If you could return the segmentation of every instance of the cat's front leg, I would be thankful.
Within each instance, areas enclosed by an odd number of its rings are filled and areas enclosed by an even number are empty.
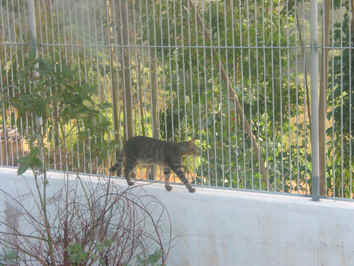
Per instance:
[[[188,181],[186,178],[181,166],[177,167],[172,168],[172,170],[176,173],[179,178],[183,183],[185,185],[189,192],[194,193],[196,191]]]
[[[132,186],[136,183],[129,178],[130,177],[126,177],[127,184],[130,186]]]
[[[136,164],[135,162],[130,162],[128,161],[125,168],[125,177],[128,185],[131,186],[135,184],[131,179],[130,176],[132,172],[135,168]]]
[[[172,187],[169,182],[171,172],[170,168],[164,168],[165,182],[165,187],[167,191],[171,191],[172,189]]]

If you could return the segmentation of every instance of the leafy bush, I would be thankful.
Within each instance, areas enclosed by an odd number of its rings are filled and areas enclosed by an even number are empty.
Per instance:
[[[17,113],[11,117],[16,117],[16,124],[22,135],[26,137],[30,145],[40,137],[46,144],[46,149],[57,150],[67,157],[72,156],[69,151],[69,147],[76,148],[78,143],[90,143],[90,156],[101,159],[105,157],[109,148],[114,146],[107,137],[111,122],[108,117],[110,104],[106,102],[100,102],[97,98],[98,85],[92,82],[85,82],[78,77],[76,65],[69,65],[63,62],[60,69],[52,59],[42,58],[35,59],[30,57],[26,59],[25,68],[21,69],[13,68],[15,84],[11,87],[10,92],[3,96],[5,102],[11,106]],[[50,160],[55,161],[53,152],[47,154]],[[65,157],[66,164],[71,162]],[[73,165],[67,166],[72,169]]]

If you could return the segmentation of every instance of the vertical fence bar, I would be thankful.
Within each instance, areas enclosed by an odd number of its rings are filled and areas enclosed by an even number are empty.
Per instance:
[[[243,2],[240,0],[238,1],[239,11],[239,31],[240,53],[240,67],[239,72],[240,77],[239,84],[241,92],[241,110],[244,114],[245,109],[245,105],[244,84],[244,65],[243,61],[244,57],[244,50],[243,29],[243,12],[242,14],[243,6]],[[241,125],[243,125],[239,127],[242,128],[242,158],[243,163],[242,180],[242,188],[245,189],[247,185],[246,168],[246,153],[245,132],[245,118],[243,114],[240,121]]]
[[[301,29],[302,28],[298,29],[295,35],[295,63],[294,61],[295,69],[295,110],[296,108],[295,115],[295,122],[294,131],[295,135],[294,146],[296,150],[294,152],[294,165],[296,165],[295,169],[294,170],[294,178],[292,181],[291,187],[291,191],[295,191],[298,192],[299,184],[299,133],[300,135],[299,128],[299,102],[299,50],[299,46],[298,45],[300,37],[302,33]],[[296,0],[295,3],[295,17],[297,17],[297,19],[300,15],[301,17],[302,11],[298,11],[300,5]],[[298,26],[296,27],[299,27],[299,20],[302,20],[298,18],[297,22]]]
[[[93,32],[91,23],[92,23],[93,18],[91,14],[91,7],[89,6],[88,5],[86,14],[87,24],[87,30],[89,33],[89,42],[87,45],[87,57],[85,58],[85,62],[87,62],[86,75],[86,77],[85,82],[89,82],[90,84],[93,80],[93,77],[90,77],[89,73],[93,68],[92,63],[93,65],[93,57],[92,59],[93,53],[93,49],[94,45],[92,45],[93,38],[92,37]],[[92,173],[93,175],[93,171],[92,150],[92,138],[91,133],[89,128],[88,130],[88,141],[87,139],[88,145],[88,156],[87,169],[91,175]],[[66,51],[65,47],[63,51]],[[65,42],[65,38],[64,36],[64,40]]]
[[[317,27],[318,19],[317,21],[318,11],[317,0],[311,0],[310,30],[311,36],[311,63],[310,67],[311,81],[311,107],[312,111],[311,132],[311,136],[312,168],[312,198],[314,201],[318,201],[320,196],[319,169],[319,123],[318,119],[319,109],[318,111],[319,103],[318,83],[319,63],[319,53],[317,33]]]
[[[129,110],[127,110],[127,103],[131,95],[127,95],[127,88],[128,84],[125,66],[129,64],[127,60],[128,58],[128,47],[126,46],[128,37],[123,34],[124,28],[126,22],[125,17],[127,15],[123,9],[125,4],[122,2],[125,2],[121,0],[117,2],[117,6],[115,8],[114,3],[117,1],[113,1],[113,10],[118,13],[115,19],[117,20],[112,22],[117,24],[115,25],[120,25],[118,32],[119,36],[117,36],[118,51],[120,51],[120,57],[121,55],[120,62],[121,66],[120,74],[123,99],[124,125],[125,132],[124,136],[125,136],[124,140],[128,140],[129,136],[131,133],[129,129],[130,125],[128,125],[128,114]]]
[[[273,144],[271,148],[273,149],[273,187],[273,191],[276,191],[277,187],[277,175],[276,170],[277,166],[276,161],[276,145],[275,147],[276,139],[275,117],[275,84],[274,71],[275,73],[274,64],[274,49],[275,49],[274,45],[274,41],[273,37],[274,33],[273,24],[273,10],[274,6],[273,5],[273,1],[270,1],[270,28],[271,26],[270,33],[271,56],[271,88],[272,94],[271,92],[272,98],[272,131],[273,131],[271,139],[272,143]]]
[[[164,92],[167,92],[165,91],[168,87],[168,85],[167,74],[168,70],[166,70],[167,59],[165,59],[165,54],[169,51],[166,47],[164,41],[164,45],[165,46],[161,47],[162,61],[162,67],[163,65],[162,72],[162,76],[163,74],[162,81],[162,85],[164,89]],[[169,97],[165,95],[165,93],[163,93],[163,102],[165,103],[163,107],[164,127],[165,137],[165,141],[168,137],[167,116],[168,112],[168,106],[167,102]],[[163,7],[163,3],[160,3],[159,8],[159,28],[162,36],[163,28],[163,14],[164,10]],[[161,46],[162,44],[163,43],[161,39]],[[163,37],[166,38],[166,36]]]
[[[21,45],[21,62],[19,65],[19,67],[24,67],[25,63],[24,57],[25,51],[24,42],[24,25],[21,23],[19,23],[19,33]],[[24,134],[24,129],[25,131],[28,127],[28,116],[26,116],[25,120],[22,120],[22,118],[20,124],[21,122],[20,133],[22,137]],[[25,144],[23,136],[22,138],[22,156],[24,156],[25,152]],[[25,124],[25,126],[21,126],[24,124]],[[24,12],[24,9],[21,11]],[[23,17],[25,17],[24,15],[23,13]],[[19,6],[19,3],[18,4]],[[18,90],[19,92],[19,89]]]
[[[207,5],[206,0],[203,0],[202,3],[202,20],[201,18],[202,23],[203,33],[203,64],[204,76],[203,74],[204,81],[204,85],[205,107],[205,111],[206,115],[205,118],[206,138],[206,142],[209,147],[209,126],[208,128],[209,123],[208,110],[209,110],[208,105],[208,82],[206,65],[207,55],[206,42],[206,38],[205,33],[206,33],[208,29],[207,28],[206,21]],[[210,164],[211,152],[208,147],[207,152],[207,163],[208,167],[207,167],[208,184],[210,187],[211,183],[211,177],[210,179],[211,173]],[[210,40],[210,45],[212,45],[211,41]]]
[[[340,192],[341,197],[344,197],[344,172],[343,167],[344,163],[343,159],[344,155],[344,134],[343,129],[344,125],[343,116],[343,103],[344,105],[343,98],[343,75],[344,77],[343,73],[340,77],[340,96],[341,94],[340,101],[340,130],[341,128],[340,137],[341,144],[340,145],[341,149],[341,153],[340,157],[341,159],[340,163],[341,167],[340,171],[341,175],[341,182],[340,180],[341,188]],[[343,21],[342,19],[340,23],[340,27],[342,30],[340,32],[340,70],[342,74],[344,69],[343,70],[344,65],[343,64],[343,53],[344,51],[343,46],[343,29]],[[340,3],[340,8],[344,7],[343,6],[343,1],[341,0]]]
[[[31,51],[34,56],[37,57],[37,35],[36,28],[35,11],[34,0],[27,0],[28,10],[28,16],[29,30],[30,44],[32,51]]]
[[[173,63],[172,59],[173,57],[172,40],[171,31],[172,27],[170,24],[170,15],[169,11],[170,5],[168,0],[166,0],[167,20],[167,36],[168,48],[168,52],[169,70],[168,68],[169,76],[169,84],[170,104],[171,125],[170,131],[171,129],[171,140],[173,141],[175,140],[174,123],[174,105],[172,97],[173,95],[172,89],[173,85],[172,63]]]
[[[216,127],[216,110],[214,109],[217,109],[215,99],[215,83],[214,79],[215,71],[215,67],[214,63],[217,59],[214,55],[213,49],[215,45],[215,39],[214,41],[215,32],[214,34],[215,29],[213,29],[213,14],[212,10],[213,8],[212,3],[209,3],[209,24],[210,46],[210,50],[209,48],[211,60],[211,71],[210,71],[212,78],[211,84],[211,88],[212,94],[211,92],[212,101],[211,99],[212,106],[211,110],[212,110],[212,125],[213,132],[212,130],[213,137],[211,138],[213,142],[213,150],[214,172],[214,178],[215,186],[217,186],[218,177],[217,164],[217,149],[216,144],[217,140]],[[216,2],[215,5],[218,5],[218,2]],[[208,178],[212,179],[210,176]],[[217,9],[216,14],[218,11]]]
[[[74,49],[75,51],[74,44],[74,38],[75,34],[73,33],[73,29],[75,22],[74,18],[73,17],[75,13],[74,14],[75,5],[73,4],[72,8],[69,8],[68,16],[70,27],[70,40],[69,44],[70,48],[70,62],[75,62],[75,58]],[[71,151],[71,170],[72,172],[75,168],[75,164],[74,159],[75,155],[74,148],[74,141],[73,134],[70,135]],[[74,127],[73,123],[71,122],[70,121],[70,126],[71,128]],[[79,158],[78,154],[77,153],[77,158]],[[79,140],[75,141],[78,142],[78,141]]]
[[[334,0],[332,0],[331,3],[331,11],[332,9],[330,21],[331,21],[331,34],[332,32],[331,40],[332,38],[331,46],[335,48],[335,44],[334,31],[334,11],[333,13],[334,5]],[[332,169],[331,169],[333,186],[332,190],[333,192],[333,196],[337,195],[336,194],[336,190],[335,173],[335,165],[336,164],[332,163]],[[335,59],[332,55],[331,64],[331,84],[334,84],[334,80],[335,76],[334,72],[335,66],[334,68],[335,63]],[[334,119],[332,123],[331,138],[331,148],[334,148],[334,130],[336,125],[336,121]],[[331,99],[333,101],[335,97],[334,95],[334,91],[332,88]],[[333,152],[331,157],[333,157],[331,159],[334,163],[335,159],[335,153]],[[332,108],[331,113],[332,117],[334,117],[334,108]]]
[[[236,91],[237,88],[237,76],[236,71],[238,70],[236,64],[237,63],[236,58],[236,51],[235,47],[236,43],[235,28],[235,24],[236,24],[234,16],[233,15],[231,19],[232,29],[232,48],[233,46],[232,53],[232,60],[233,70],[232,68],[233,75],[232,80],[233,78],[233,86]],[[240,168],[238,164],[239,149],[238,148],[237,133],[238,129],[237,122],[237,113],[236,102],[234,102],[234,114],[235,112],[234,119],[234,124],[236,136],[234,146],[235,144],[235,149],[234,153],[235,159],[235,164],[236,178],[235,187],[240,188],[240,184],[239,179],[240,181],[239,174],[239,170]],[[234,1],[231,1],[231,9],[234,10],[235,4],[234,6]]]
[[[5,150],[6,146],[6,142],[4,137],[4,141],[1,140],[2,136],[4,136],[5,138],[4,132],[5,134],[5,126],[4,128],[5,122],[4,124],[5,118],[5,103],[4,101],[0,101],[2,102],[1,110],[2,108],[2,116],[1,114],[2,122],[2,130],[0,138],[0,164],[2,165],[6,165],[6,154],[3,154],[3,150]],[[1,92],[4,96],[5,92],[5,84],[3,74],[3,67],[1,62],[0,65],[0,86]],[[4,27],[4,12],[2,7],[0,5],[0,22],[2,27]],[[5,45],[4,43],[0,43],[1,46],[5,47]],[[0,58],[2,57],[2,53],[0,53]]]
[[[284,133],[283,132],[283,94],[282,90],[283,86],[283,81],[282,76],[283,78],[282,57],[282,50],[283,52],[281,45],[281,38],[279,38],[278,42],[278,46],[279,70],[279,95],[280,103],[279,101],[280,109],[280,137],[278,137],[278,138],[280,142],[280,164],[281,172],[280,170],[281,175],[279,179],[280,185],[280,186],[279,190],[283,192],[284,190],[284,170],[283,149],[283,141],[282,137]],[[278,36],[281,36],[281,17],[279,14],[278,19]]]
[[[349,23],[349,48],[348,46],[349,52],[349,62],[348,60],[349,68],[349,120],[349,171],[350,175],[349,179],[350,185],[349,184],[350,194],[350,199],[354,198],[353,197],[353,172],[352,165],[353,167],[352,158],[353,154],[352,151],[353,147],[352,146],[352,124],[353,114],[351,110],[352,110],[352,97],[351,95],[353,94],[352,89],[352,73],[353,75],[352,70],[353,67],[351,61],[352,63],[352,56],[353,49],[354,49],[352,40],[353,36],[352,36],[354,24],[354,22],[353,24],[354,19],[352,16],[352,23]],[[354,2],[352,0],[349,5],[349,13],[350,11],[352,15],[353,13],[353,6]]]
[[[265,10],[266,6],[265,5],[265,1],[263,0],[262,3],[262,32],[263,52],[263,82],[264,90],[263,88],[264,94],[264,113],[267,114],[267,86],[266,82],[267,78],[266,63],[266,45],[265,24]],[[265,128],[264,130],[265,134],[264,139],[265,137],[265,160],[268,165],[267,159],[268,161],[268,133],[267,131],[268,119],[266,116],[264,124]],[[266,169],[267,176],[266,185],[266,191],[270,191],[270,182],[268,170],[268,166]]]
[[[258,26],[258,22],[259,16],[258,18],[257,8],[255,8],[254,11],[255,31],[255,42],[256,70],[256,82],[255,86],[256,90],[257,113],[256,111],[257,123],[257,139],[260,139],[260,122],[259,124],[260,118],[260,81],[259,83],[260,78],[259,69],[260,71],[259,62],[259,50],[260,50],[259,46],[259,42],[258,38],[259,38]],[[261,157],[260,159],[261,154],[259,152],[257,155],[258,169],[258,173],[261,173]],[[258,190],[262,190],[262,179],[259,175],[258,180]],[[254,0],[254,4],[256,7],[257,1],[258,0]]]
[[[8,167],[9,163],[9,151],[10,149],[8,141],[9,137],[8,136],[8,130],[6,110],[4,104],[3,115],[3,129],[4,147],[4,151],[6,164]],[[12,43],[11,36],[9,28],[10,28],[10,23],[9,18],[10,14],[9,9],[9,4],[7,0],[6,3],[6,7],[5,11],[6,15],[3,19],[4,19],[3,22],[5,22],[4,27],[6,24],[7,28],[7,29],[3,31],[6,32],[10,42],[9,46],[4,49],[4,60],[6,63],[9,59],[8,58],[7,51],[11,49],[11,47],[10,49]],[[5,80],[6,78],[5,84],[7,85],[7,89],[6,91],[8,97],[9,95],[9,87],[8,89],[9,81],[9,74],[7,70],[5,73]]]
[[[106,1],[102,6],[99,15],[98,14],[99,19],[96,23],[97,25],[97,43],[102,45],[100,48],[99,53],[102,53],[102,55],[97,54],[97,71],[100,72],[100,68],[102,69],[104,74],[102,74],[103,82],[102,87],[100,90],[100,103],[105,103],[108,99],[107,95],[108,89],[106,76],[107,76],[106,68],[107,68],[106,60],[108,59],[107,54],[104,53],[107,51],[107,40],[105,36],[105,31],[104,27],[108,27],[107,26],[104,21],[105,19],[104,13],[105,15]],[[102,153],[100,164],[101,173],[97,172],[100,174],[105,175],[108,161],[110,156],[110,149],[107,149],[104,157]],[[105,144],[105,137],[107,137],[110,142],[110,133],[106,132],[103,136],[100,136],[101,142]],[[71,142],[71,148],[72,146],[72,140]]]
[[[251,60],[252,56],[251,55],[251,48],[252,44],[251,43],[250,30],[251,24],[250,17],[250,13],[249,0],[247,0],[246,3],[247,28],[247,50],[248,72],[248,79],[249,79],[247,87],[252,88],[248,92],[248,98],[251,99],[253,98],[253,85],[252,73],[251,64],[252,66]],[[251,180],[251,188],[253,191],[254,187],[254,163],[253,158],[254,158],[253,154],[255,153],[254,148],[253,138],[251,136],[250,140],[251,144],[250,145],[250,161],[251,161],[250,165],[251,171],[250,170]],[[249,106],[249,117],[251,129],[252,131],[253,123],[253,115],[252,104],[250,101]],[[246,175],[249,176],[249,174]]]
[[[287,27],[286,28],[286,34],[287,58],[287,102],[288,126],[287,130],[288,144],[289,142],[288,149],[288,162],[289,176],[287,179],[289,183],[289,187],[291,188],[292,180],[292,151],[291,146],[292,132],[290,120],[291,109],[290,84],[290,76],[291,70],[290,65],[290,61],[289,59],[291,54],[290,51],[290,43],[289,16],[290,12],[289,11],[289,1],[287,1],[286,12],[287,17],[286,20]]]
[[[176,106],[177,114],[177,125],[178,131],[177,129],[178,136],[177,140],[180,141],[181,139],[181,130],[180,99],[180,77],[180,72],[178,68],[179,55],[179,51],[180,47],[177,36],[177,4],[174,0],[172,4],[173,14],[172,18],[173,22],[173,40],[174,48],[175,50],[173,59],[175,62],[174,61],[176,83],[175,84],[176,89],[175,90],[177,101],[177,108]]]
[[[132,6],[132,31],[134,36],[133,37],[133,45],[135,65],[136,79],[136,89],[137,101],[137,105],[139,105],[140,114],[139,116],[138,110],[136,116],[136,120],[140,119],[140,121],[144,118],[142,110],[141,112],[142,104],[142,87],[140,83],[141,81],[140,60],[139,61],[140,55],[140,51],[138,56],[137,37],[138,31],[137,26],[138,22],[137,22],[139,18],[137,16],[135,2]],[[136,123],[137,129],[135,130],[138,135],[142,135],[141,132],[144,132],[142,125],[140,128],[138,121],[134,122]]]
[[[180,30],[181,32],[181,51],[182,63],[183,83],[183,98],[184,96],[183,105],[184,103],[183,110],[183,121],[181,122],[181,126],[185,128],[185,133],[184,131],[185,139],[189,134],[188,125],[187,114],[186,95],[187,97],[186,90],[186,62],[187,62],[185,54],[185,45],[186,43],[184,35],[187,35],[186,31],[184,28],[184,18],[183,13],[184,15],[184,10],[183,1],[180,1],[180,7],[179,5],[180,11],[180,17],[176,19],[182,21]],[[183,141],[183,139],[180,140]]]
[[[228,146],[227,151],[228,153],[227,160],[226,160],[228,165],[227,169],[224,171],[228,171],[229,179],[227,179],[228,184],[228,187],[232,187],[232,181],[231,160],[231,120],[230,116],[231,116],[230,94],[230,91],[227,87],[226,97],[227,107],[226,105],[227,111],[227,120],[225,124],[227,123],[227,141],[226,139]],[[226,73],[230,73],[229,66],[229,42],[228,38],[225,38],[225,47],[227,47],[225,53],[225,59]],[[224,6],[224,23],[225,31],[228,35],[229,34],[229,30],[233,30],[234,29],[229,29],[227,20],[228,10],[227,1],[225,1]],[[232,11],[231,14],[233,14]]]
[[[192,67],[193,69],[192,56],[192,51],[193,53],[192,44],[192,30],[191,26],[192,21],[191,18],[192,14],[194,14],[190,4],[191,4],[189,0],[188,0],[184,7],[185,8],[187,9],[187,25],[188,23],[187,30],[187,40],[189,40],[185,43],[188,45],[187,53],[188,55],[187,62],[189,70],[189,86],[190,98],[191,106],[190,110],[191,116],[191,122],[192,130],[191,134],[193,139],[195,138],[195,123],[194,106],[193,87],[194,89],[193,74]],[[198,79],[197,87],[198,93],[199,95],[199,88],[200,90],[199,81],[199,66],[197,63],[197,73],[195,74],[197,79]],[[198,58],[198,48],[193,48],[195,49],[196,59]],[[196,167],[196,164],[194,158],[193,160],[193,168],[195,171]],[[195,177],[194,182],[195,184],[197,181]],[[198,114],[200,110],[201,109],[198,109]]]
[[[306,149],[308,141],[308,137],[306,119],[306,109],[307,111],[306,104],[306,100],[308,101],[310,100],[305,98],[309,97],[308,93],[304,93],[303,102],[303,124],[302,128],[304,131],[302,141],[302,146]],[[304,87],[306,92],[308,92],[307,75],[307,65],[306,58],[305,47],[303,47],[303,52],[302,56],[303,64],[304,77],[303,82],[304,83],[303,87]],[[308,194],[309,193],[311,192],[307,190],[308,181],[308,177],[307,179],[306,177],[307,172],[305,167],[303,175],[303,179],[301,181],[302,183],[305,182],[305,190]],[[305,4],[304,0],[302,0],[302,13],[305,14]],[[304,158],[303,158],[307,163],[307,152],[304,151]],[[304,42],[303,39],[304,37],[301,38],[302,42]],[[310,111],[311,110],[308,110],[308,115]],[[305,31],[304,34],[302,35],[305,35]],[[310,123],[310,121],[307,122]],[[303,185],[304,185],[304,184],[300,184]]]
[[[23,155],[24,149],[24,142],[22,138],[22,135],[20,131],[22,129],[17,128],[16,122],[15,122],[14,126],[16,130],[16,143],[17,141],[15,164],[13,165],[16,165],[20,157],[20,153],[22,153]],[[22,50],[23,52],[23,45],[22,47],[21,45],[16,47],[16,71],[18,70],[20,65],[21,65],[20,58],[19,56],[21,55],[20,51]],[[16,42],[20,43],[21,41],[21,34],[16,31],[16,27],[14,27],[15,39]],[[14,118],[15,116],[15,121],[18,121],[17,120],[18,116],[15,112]],[[18,27],[18,31],[20,32],[20,28],[21,22],[20,22]],[[16,1],[16,6],[19,7],[19,3],[20,2]],[[23,122],[21,118],[20,121],[21,126]],[[15,94],[15,90],[13,90],[13,97]],[[14,79],[14,84],[18,83]],[[22,56],[21,56],[22,59],[24,57]],[[19,127],[22,128],[22,126]]]
[[[62,19],[62,31],[63,37],[64,59],[65,65],[66,67],[68,63],[69,65],[68,52],[68,44],[69,42],[67,33],[65,30],[66,24],[67,22],[70,17],[70,13],[68,11],[68,17],[64,16],[65,13],[66,15],[66,9],[70,10],[70,8],[67,8],[65,3],[68,3],[64,1],[61,4],[61,9],[62,15],[61,13]],[[69,170],[68,159],[68,147],[67,142],[69,138],[63,136],[63,144],[63,148],[60,148],[64,154],[64,162],[65,166],[60,170],[64,171],[68,171]]]
[[[221,52],[220,31],[221,31],[220,26],[220,14],[221,12],[219,8],[219,4],[217,2],[216,7],[216,35],[217,41],[216,39],[218,49],[215,50],[216,59],[218,60],[217,63],[218,70],[214,74],[217,75],[217,79],[219,79],[219,84],[220,88],[219,95],[216,95],[220,98],[218,103],[216,99],[216,105],[218,106],[219,112],[218,116],[215,119],[220,121],[220,132],[221,133],[217,132],[214,140],[215,142],[215,147],[217,147],[219,140],[222,144],[223,142],[223,120],[222,115],[223,111],[222,100],[222,93],[221,84],[222,78],[221,74],[222,56]],[[215,154],[218,158],[221,154],[221,173],[220,182],[217,178],[216,183],[216,187],[220,183],[223,187],[224,185],[224,164],[223,145],[221,145],[221,151],[219,151]],[[220,159],[219,159],[217,160],[216,161],[216,168],[217,170],[219,163],[220,165]],[[216,137],[219,136],[219,138]]]
[[[198,105],[199,127],[199,139],[201,144],[202,142],[202,133],[203,125],[202,110],[203,106],[201,100],[202,92],[201,88],[201,84],[203,84],[202,78],[200,75],[201,70],[200,61],[202,60],[200,55],[199,55],[202,50],[203,49],[197,48],[198,43],[198,39],[196,39],[195,42],[196,57],[197,75],[198,98]],[[195,7],[191,1],[188,1],[190,11],[193,6],[194,14],[195,33],[197,36],[199,28],[200,29],[202,29],[202,25],[198,25],[198,20],[199,10]],[[200,172],[201,180],[201,184],[204,184],[204,168],[203,163],[202,161],[200,165],[201,167]],[[204,154],[202,150],[201,157],[205,154],[205,152]],[[190,66],[191,68],[191,73],[192,71],[192,62]],[[191,89],[191,94],[192,92],[192,87]],[[189,52],[192,53],[192,50]],[[192,45],[192,43],[189,44]]]
[[[9,118],[9,126],[11,130],[8,139],[10,146],[10,152],[9,156],[11,157],[11,164],[9,165],[13,166],[15,158],[14,159],[14,154],[16,151],[15,146],[16,148],[16,126],[13,125],[13,115],[14,113],[9,110],[10,117]],[[14,17],[14,13],[12,12],[11,20],[13,21],[12,26],[9,22],[9,33],[11,37],[11,41],[15,43],[17,43],[16,38],[16,30],[15,32],[16,25],[16,21]],[[14,47],[9,46],[9,57],[11,61],[13,61],[17,62],[17,60],[15,60],[17,53],[16,49],[16,45],[14,45]],[[14,84],[14,67],[12,67],[11,70],[10,76],[10,80],[11,84]],[[11,90],[11,96],[13,96],[14,90]],[[10,15],[9,13],[8,20],[10,19]],[[10,90],[9,93],[10,95]]]

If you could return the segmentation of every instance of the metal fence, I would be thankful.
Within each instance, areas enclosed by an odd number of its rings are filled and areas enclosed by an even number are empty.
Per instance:
[[[24,138],[31,125],[30,119],[24,119],[5,99],[30,91],[33,86],[40,86],[56,97],[57,87],[85,90],[89,86],[92,90],[89,102],[98,106],[99,113],[110,122],[99,128],[97,121],[68,119],[61,125],[65,106],[54,106],[47,120],[48,137],[44,140],[47,147],[47,161],[51,169],[84,172],[94,174],[106,174],[124,140],[133,135],[144,135],[177,142],[196,138],[202,150],[201,158],[186,162],[194,183],[203,186],[305,194],[310,195],[313,189],[328,197],[353,198],[353,173],[353,81],[352,76],[354,27],[353,0],[325,0],[317,5],[316,1],[295,0],[227,0],[223,1],[209,0],[76,0],[0,0],[0,85],[2,90],[1,113],[1,140],[0,165],[16,166],[20,157],[29,151],[29,141]],[[32,58],[36,58],[37,75],[25,75]],[[148,171],[139,168],[137,176],[144,179]],[[56,73],[67,73],[58,78],[47,71],[50,67]],[[160,174],[154,170],[154,174],[158,180]],[[311,177],[318,178],[318,185]],[[104,102],[111,105],[104,108]]]

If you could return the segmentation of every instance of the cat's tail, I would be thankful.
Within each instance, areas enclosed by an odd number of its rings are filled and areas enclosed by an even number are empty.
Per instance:
[[[109,170],[110,173],[116,172],[119,177],[121,174],[121,167],[122,169],[121,165],[121,162],[117,161]]]
[[[109,171],[112,172],[116,171],[119,167],[120,165],[117,161],[110,169],[109,167]]]

